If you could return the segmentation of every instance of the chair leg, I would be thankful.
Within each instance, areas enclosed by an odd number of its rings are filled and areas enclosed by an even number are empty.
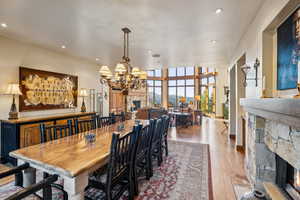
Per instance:
[[[153,176],[153,171],[152,158],[151,149],[148,155],[148,159],[147,157],[148,161],[149,173],[150,178],[151,177]]]
[[[133,168],[133,176],[132,180],[129,181],[134,183],[132,185],[130,188],[130,189],[133,188],[133,191],[131,191],[135,194],[133,195],[137,195],[139,194],[138,181],[136,170],[136,166],[134,170]]]
[[[159,145],[158,154],[158,166],[162,166],[161,165],[163,161],[162,155],[163,155],[162,149],[162,145]]]
[[[166,136],[165,141],[165,153],[167,157],[168,155],[168,141]]]
[[[149,180],[150,180],[151,176],[151,168],[149,159],[146,159],[146,179]]]
[[[129,182],[129,191],[128,200],[134,200],[135,188],[135,184],[133,180],[131,179]]]

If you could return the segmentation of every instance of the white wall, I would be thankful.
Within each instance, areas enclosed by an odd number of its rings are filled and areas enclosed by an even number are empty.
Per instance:
[[[246,56],[246,63],[252,66],[257,58],[262,61],[262,38],[263,34],[262,33],[273,20],[280,11],[290,0],[266,0],[258,12],[256,16],[241,39],[232,57],[230,66],[234,65],[234,64],[245,52]],[[261,97],[262,78],[261,80],[262,75],[262,71],[263,63],[261,62],[261,65],[259,69],[259,76],[258,74],[259,79],[257,88],[253,85],[249,85],[246,89],[246,97]]]
[[[65,54],[42,48],[33,45],[20,42],[0,36],[0,87],[1,91],[5,90],[8,83],[13,82],[19,82],[19,66],[21,66],[43,70],[69,74],[78,76],[78,88],[96,89],[98,93],[101,87],[99,81],[98,69],[97,65],[86,60],[70,56]],[[77,110],[64,109],[58,110],[52,110],[33,112],[26,112],[20,113],[20,116],[32,116],[63,113],[79,111],[82,100],[78,99],[78,106]],[[3,119],[7,118],[11,103],[13,97],[0,95],[0,118]],[[108,113],[108,98],[104,105],[105,116]],[[89,103],[88,98],[85,103]],[[86,108],[90,108],[88,104]]]
[[[246,53],[246,64],[252,66],[257,58],[260,60],[261,64],[258,70],[258,87],[255,87],[255,83],[249,83],[246,88],[245,95],[247,98],[252,97],[261,97],[262,93],[262,69],[264,65],[262,57],[263,52],[262,50],[263,32],[271,23],[278,14],[285,6],[290,0],[265,0],[262,6],[258,12],[256,16],[241,39],[232,57],[230,66],[233,66],[242,55]],[[238,127],[236,131],[237,145],[242,145],[242,131],[238,130],[241,129],[241,125],[239,122],[236,127]],[[243,114],[242,110],[239,112],[237,112],[237,120],[241,119]],[[239,83],[238,79],[236,83]],[[253,71],[249,73],[253,73]]]

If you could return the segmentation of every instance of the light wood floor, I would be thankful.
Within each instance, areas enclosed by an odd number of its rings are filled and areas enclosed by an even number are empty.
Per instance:
[[[235,140],[229,139],[227,131],[224,125],[223,121],[206,118],[204,118],[202,126],[195,126],[187,128],[172,128],[169,135],[170,139],[174,140],[190,142],[198,142],[205,143],[210,145],[210,149],[212,170],[212,176],[213,188],[214,200],[236,200],[233,188],[233,184],[239,184],[244,185],[248,183],[245,173],[244,166],[244,153],[239,152],[235,150]]]

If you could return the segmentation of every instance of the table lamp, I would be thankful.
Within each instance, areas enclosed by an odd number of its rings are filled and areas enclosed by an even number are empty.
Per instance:
[[[83,99],[81,108],[81,112],[86,112],[85,99],[85,97],[89,96],[88,95],[87,90],[82,88],[83,89],[80,89],[79,93],[79,97],[82,97]]]
[[[6,91],[5,94],[10,95],[11,95],[13,96],[13,100],[9,114],[9,118],[10,120],[17,119],[18,119],[18,113],[17,108],[15,102],[15,96],[18,95],[22,95],[21,90],[20,92],[19,84],[15,83],[10,83],[8,86]]]

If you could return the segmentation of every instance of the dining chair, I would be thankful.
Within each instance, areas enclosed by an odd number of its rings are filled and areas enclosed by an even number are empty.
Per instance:
[[[31,166],[27,163],[26,163],[11,169],[7,171],[0,173],[0,179],[2,179],[13,175],[15,176],[15,180],[0,187],[0,199],[5,200],[21,200],[19,199],[28,200],[36,200],[40,199],[47,200],[52,200],[52,195],[51,184],[58,180],[58,176],[56,175],[52,175],[45,179],[41,181],[26,188],[22,187],[23,183],[23,176],[22,172],[30,167]],[[42,189],[42,196],[38,196],[37,192],[41,191]]]
[[[160,166],[162,162],[163,158],[162,157],[162,140],[164,127],[165,119],[163,118],[159,118],[161,119],[158,119],[155,125],[155,127],[153,133],[153,137],[151,145],[151,155],[149,159],[157,159],[158,166]],[[151,165],[151,174],[153,174],[153,168]]]
[[[140,132],[140,141],[137,147],[136,153],[134,155],[133,177],[134,183],[134,189],[135,195],[138,195],[139,191],[138,186],[138,177],[142,176],[145,172],[146,178],[148,181],[152,175],[151,174],[152,165],[151,158],[151,144],[153,136],[153,130],[155,126],[156,121],[155,119],[151,119],[148,125],[142,128]]]
[[[52,125],[48,126],[45,124],[40,124],[40,142],[43,143],[61,138],[73,135],[73,129],[72,120],[68,120],[66,125]],[[60,177],[59,177],[57,182],[51,184],[52,187],[57,189],[61,191],[63,194],[63,196],[64,200],[67,200],[68,198],[67,192],[64,190],[63,183],[63,179]],[[48,173],[44,172],[43,173],[43,178],[45,179],[51,176]]]
[[[85,190],[85,199],[93,199],[118,200],[127,190],[129,195],[128,200],[134,200],[134,183],[132,179],[134,158],[134,153],[136,152],[136,148],[139,142],[141,125],[139,125],[134,127],[133,131],[122,136],[119,134],[112,134],[112,139],[109,160],[107,166],[104,171],[102,168],[94,173],[89,177],[88,185]],[[99,192],[95,192],[96,189]]]
[[[162,140],[162,147],[164,151],[165,149],[165,155],[168,156],[168,135],[170,124],[170,116],[166,115],[161,116],[164,118],[165,118],[163,133]]]
[[[110,117],[100,117],[98,114],[96,117],[96,122],[97,128],[101,128],[106,127],[112,124],[112,118]]]
[[[55,140],[62,137],[71,136],[73,133],[72,121],[68,119],[67,124],[61,125],[52,125],[48,126],[45,124],[40,124],[40,142],[43,143],[50,141]]]
[[[80,133],[85,132],[96,129],[96,117],[92,117],[91,119],[85,119],[79,120],[81,119],[77,119],[73,120],[75,121],[75,132],[76,134]]]

